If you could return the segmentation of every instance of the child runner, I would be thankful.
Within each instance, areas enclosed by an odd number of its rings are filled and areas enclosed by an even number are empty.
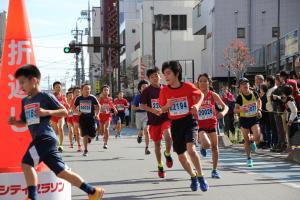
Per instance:
[[[103,132],[101,131],[100,122],[100,117],[99,120],[96,121],[97,126],[96,131],[96,139],[94,140],[99,141],[99,135],[102,135],[103,137]],[[101,93],[96,93],[96,95],[95,95],[98,101],[99,101],[100,97],[101,97]]]
[[[171,124],[168,118],[167,113],[161,114],[159,110],[160,110],[159,101],[158,102],[160,92],[162,87],[160,81],[159,69],[157,67],[147,70],[147,76],[150,82],[150,86],[144,89],[142,93],[141,102],[141,108],[147,111],[148,117],[148,121],[150,136],[153,141],[154,141],[155,145],[155,153],[158,165],[158,176],[163,179],[166,175],[166,173],[163,166],[161,150],[161,144],[162,136],[164,136],[166,145],[166,149],[164,152],[167,167],[170,168],[173,166],[173,160],[171,156],[171,152],[172,140],[170,130]]]
[[[204,95],[204,99],[198,112],[198,123],[199,129],[198,140],[201,145],[201,149],[200,151],[203,156],[206,157],[206,149],[211,148],[212,152],[213,169],[211,173],[212,178],[221,178],[217,169],[219,155],[218,140],[218,136],[216,132],[217,128],[217,119],[223,118],[226,114],[228,112],[228,108],[225,104],[221,99],[219,95],[209,89],[209,86],[212,81],[208,74],[205,73],[198,76],[198,87]],[[217,114],[216,109],[216,104],[222,108],[222,111]]]
[[[125,109],[128,108],[128,101],[123,97],[124,95],[122,91],[121,90],[118,94],[118,96],[115,100],[114,103],[118,112],[117,114],[118,118],[116,130],[116,133],[115,138],[120,137],[121,132],[122,130],[125,126]]]
[[[163,62],[162,69],[167,85],[161,89],[159,99],[160,104],[162,107],[160,112],[168,112],[168,117],[172,120],[171,127],[171,132],[173,140],[173,149],[178,155],[179,160],[184,169],[191,177],[191,184],[190,186],[192,191],[197,191],[200,183],[200,189],[203,191],[207,191],[209,186],[204,178],[200,162],[200,158],[196,150],[195,144],[198,131],[198,124],[194,116],[196,116],[203,100],[203,95],[200,90],[195,87],[192,83],[188,83],[182,82],[182,67],[178,61]],[[193,169],[190,162],[187,158],[186,151],[187,151],[196,170]]]
[[[88,155],[88,151],[87,147],[90,142],[92,137],[93,139],[96,135],[96,121],[94,120],[98,120],[99,110],[100,106],[98,101],[95,96],[91,95],[91,88],[90,84],[86,83],[81,86],[82,91],[82,95],[78,97],[75,101],[74,106],[75,104],[76,111],[79,116],[79,124],[81,132],[81,136],[83,137],[84,149],[83,157]]]
[[[70,148],[73,148],[73,138],[74,134],[73,119],[72,120],[73,116],[73,112],[71,108],[70,107],[69,105],[68,110],[68,115],[66,119],[68,128],[68,134],[69,138]],[[67,104],[70,105],[71,105],[71,102],[73,98],[73,93],[72,89],[73,91],[72,87],[70,92],[69,90],[66,95],[67,95]]]
[[[104,192],[102,188],[93,186],[84,182],[84,180],[77,174],[69,170],[67,170],[65,165],[57,150],[57,142],[55,134],[49,123],[51,116],[62,117],[67,116],[67,110],[54,96],[43,92],[40,92],[39,87],[41,75],[37,67],[33,65],[26,65],[16,70],[15,77],[19,81],[21,88],[28,96],[22,100],[22,110],[19,121],[14,116],[9,118],[8,123],[12,125],[27,125],[30,131],[32,137],[32,141],[29,146],[22,160],[22,167],[25,177],[28,189],[28,200],[38,200],[38,178],[34,168],[38,163],[43,162],[60,178],[64,179],[79,188],[88,193],[88,200],[101,200]]]
[[[81,146],[81,138],[80,134],[79,119],[79,115],[75,112],[75,108],[74,104],[76,99],[81,95],[81,91],[80,87],[76,86],[73,89],[73,98],[70,106],[73,113],[72,122],[73,122],[75,138],[78,146],[77,152],[81,152],[82,151]]]
[[[246,78],[241,78],[239,81],[239,87],[240,93],[237,98],[234,111],[240,115],[240,124],[244,139],[244,146],[247,157],[247,167],[253,167],[253,161],[251,157],[251,151],[255,153],[257,148],[255,143],[259,144],[260,140],[260,135],[259,120],[262,116],[261,109],[261,101],[257,93],[250,90],[249,85],[249,80]],[[253,134],[249,134],[251,130]]]
[[[102,134],[103,132],[103,141],[104,143],[103,148],[106,149],[108,148],[109,130],[109,128],[111,120],[111,111],[113,108],[114,113],[117,113],[117,111],[112,102],[112,98],[110,97],[109,96],[109,87],[108,85],[104,85],[101,89],[101,95],[99,99],[98,100],[100,104],[101,107],[99,116],[100,122],[100,130]]]
[[[59,152],[63,152],[63,148],[64,132],[64,117],[58,117],[55,116],[51,117],[51,123],[54,129],[54,130],[58,136],[59,140],[58,150]],[[66,107],[68,107],[67,104],[66,98],[61,91],[61,83],[58,81],[57,81],[53,83],[54,95],[60,103]]]
[[[137,142],[140,143],[142,142],[142,138],[144,134],[145,136],[145,154],[149,156],[150,152],[148,148],[149,144],[149,133],[147,124],[148,120],[147,113],[141,106],[141,95],[144,89],[148,86],[148,82],[144,80],[141,80],[138,84],[138,89],[139,93],[135,96],[133,101],[132,110],[135,110],[136,126],[137,130],[138,128],[138,133]]]

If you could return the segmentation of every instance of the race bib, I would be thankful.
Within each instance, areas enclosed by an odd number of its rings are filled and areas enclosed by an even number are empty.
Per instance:
[[[154,109],[160,109],[161,108],[159,103],[158,99],[151,99],[151,107]]]
[[[247,112],[246,111],[245,115],[250,116],[251,115],[255,115],[257,112],[257,104],[256,103],[252,103],[247,105],[246,104]]]
[[[38,115],[38,111],[40,107],[40,103],[34,103],[26,105],[24,107],[26,119],[27,125],[30,126],[28,125],[39,124],[40,122],[40,117]]]
[[[91,101],[80,101],[80,105],[79,106],[80,112],[88,114],[91,113],[92,108],[92,104]]]
[[[68,116],[71,117],[75,114],[74,113],[73,111],[69,111]]]
[[[170,116],[175,116],[184,115],[189,113],[189,107],[187,99],[187,97],[182,97],[180,98],[175,98],[171,99],[174,100],[174,104],[172,106],[169,110],[170,114]]]
[[[103,104],[101,107],[101,108],[100,112],[103,113],[109,113],[110,109],[109,110],[109,105],[107,104]]]
[[[124,111],[125,110],[125,106],[122,104],[118,104],[117,106],[117,110],[120,111]]]
[[[211,105],[207,105],[205,106],[201,106],[201,107],[198,112],[198,120],[203,120],[212,119],[213,117],[213,112],[212,107]]]

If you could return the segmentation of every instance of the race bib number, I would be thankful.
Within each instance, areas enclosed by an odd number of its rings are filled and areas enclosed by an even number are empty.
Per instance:
[[[109,110],[109,105],[107,104],[103,104],[101,107],[101,113],[109,113],[110,109]]]
[[[40,103],[33,103],[31,104],[25,105],[24,107],[26,119],[26,121],[28,125],[29,127],[29,125],[38,124],[40,123],[40,117],[38,115],[38,111],[40,107]]]
[[[161,108],[159,103],[158,99],[151,99],[151,107],[154,109],[160,109]]]
[[[198,112],[198,120],[203,120],[212,119],[213,117],[213,110],[211,106],[209,105],[205,106],[201,106],[201,107]]]
[[[117,106],[117,110],[120,111],[124,111],[125,110],[125,106],[122,104],[118,104]]]
[[[255,115],[257,112],[257,104],[256,103],[252,103],[247,105],[246,104],[247,112],[246,111],[245,115],[250,116],[251,115]]]
[[[80,105],[79,106],[80,112],[88,114],[91,113],[92,108],[92,104],[91,101],[80,101]]]
[[[71,117],[75,114],[74,113],[73,111],[69,111],[68,116]]]
[[[189,113],[189,107],[187,99],[187,97],[183,97],[179,98],[175,98],[171,100],[174,100],[174,104],[172,106],[169,110],[171,116],[175,116],[184,115]]]

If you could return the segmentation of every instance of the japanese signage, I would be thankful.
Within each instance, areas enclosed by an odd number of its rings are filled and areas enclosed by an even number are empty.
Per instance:
[[[298,53],[299,49],[299,35],[297,30],[295,31],[294,31],[290,33],[285,36],[285,56],[287,57],[292,56],[297,53]]]

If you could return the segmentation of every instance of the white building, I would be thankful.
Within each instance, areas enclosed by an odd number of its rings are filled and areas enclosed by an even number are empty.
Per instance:
[[[177,60],[181,62],[183,69],[183,77],[189,81],[195,81],[199,73],[203,72],[201,64],[201,52],[203,48],[203,36],[197,35],[193,35],[192,23],[193,13],[193,7],[200,1],[192,0],[144,0],[141,9],[141,50],[143,58],[143,63],[148,67],[152,67],[151,59],[153,54],[153,43],[155,47],[155,65],[161,68],[163,62],[171,60]],[[155,28],[153,32],[153,23],[155,23]],[[194,70],[193,67],[193,62],[194,64]]]
[[[224,63],[224,51],[234,39],[239,39],[244,40],[251,52],[267,44],[277,40],[276,32],[278,25],[278,0],[199,0],[197,5],[193,8],[193,33],[196,35],[202,35],[205,37],[204,48],[199,55],[202,59],[201,64],[203,72],[206,72],[212,75],[213,77],[221,79],[228,76],[228,72],[218,66]],[[280,36],[283,36],[287,33],[300,28],[300,11],[299,13],[300,4],[300,0],[281,0],[280,11]],[[265,52],[261,51],[255,53],[257,71],[260,67],[259,73],[265,73],[266,70],[267,60],[263,59]],[[271,61],[270,65],[272,65],[270,71],[275,72],[279,70],[276,66],[276,59]],[[276,51],[277,47],[272,45],[276,47],[267,51],[272,51],[272,57],[276,56]]]
[[[6,24],[6,12],[4,11],[2,12],[0,12],[0,62],[1,64],[2,54],[2,49],[4,41],[5,30]]]
[[[100,47],[100,52],[94,52],[94,48],[89,48],[90,60],[91,65],[90,74],[90,81],[92,86],[94,86],[93,89],[94,92],[99,92],[99,87],[100,82],[99,82],[102,71],[102,62],[101,53],[101,49]],[[99,7],[93,7],[92,9],[91,22],[92,28],[90,42],[88,43],[93,43],[95,42],[93,38],[95,37],[99,37],[100,40],[101,30],[101,16],[100,18],[101,12],[101,8]]]

